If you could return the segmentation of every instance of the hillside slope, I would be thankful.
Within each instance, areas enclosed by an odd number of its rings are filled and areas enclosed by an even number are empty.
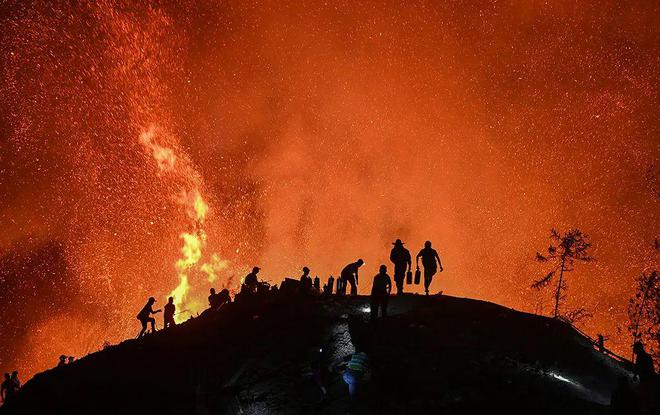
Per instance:
[[[618,376],[627,373],[619,363],[595,351],[589,343],[566,324],[548,318],[522,313],[487,302],[443,296],[407,296],[391,298],[389,319],[368,323],[369,297],[308,297],[272,294],[255,302],[233,303],[212,315],[207,313],[169,330],[157,332],[139,340],[129,340],[81,359],[70,365],[40,373],[25,385],[14,404],[0,410],[0,414],[54,413],[79,414],[97,413],[220,414],[260,414],[281,413],[340,414],[352,407],[353,413],[459,413],[502,409],[537,413],[608,413],[607,405]],[[356,345],[371,356],[372,378],[357,403],[351,404],[339,370]],[[326,380],[328,395],[325,400],[310,376],[310,364],[316,357],[322,348],[332,369]]]

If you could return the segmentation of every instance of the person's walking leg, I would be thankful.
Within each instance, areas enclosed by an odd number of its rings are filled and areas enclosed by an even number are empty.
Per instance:
[[[142,336],[147,329],[147,322],[144,320],[140,320],[142,326],[141,330],[138,335],[137,337],[139,338],[142,337]]]
[[[424,282],[425,292],[428,296],[429,290],[429,288],[432,282],[433,274],[434,276],[434,271],[430,269],[425,268],[424,273]]]

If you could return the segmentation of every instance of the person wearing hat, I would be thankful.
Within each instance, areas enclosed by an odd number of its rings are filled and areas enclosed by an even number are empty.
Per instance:
[[[138,314],[137,319],[142,323],[142,329],[137,337],[140,338],[146,332],[147,328],[147,323],[151,323],[152,332],[156,332],[155,325],[155,319],[150,315],[158,313],[162,310],[159,309],[154,311],[152,307],[156,301],[154,297],[150,297],[146,304]]]
[[[310,271],[310,269],[306,266],[302,269],[303,273],[300,279],[301,285],[301,291],[303,294],[307,294],[311,292],[313,283],[311,276],[309,275]]]
[[[259,282],[258,281],[257,274],[259,273],[260,269],[260,268],[255,266],[254,268],[253,266],[252,272],[247,275],[244,280],[244,285],[247,290],[247,292],[252,293],[256,293]]]
[[[393,244],[394,245],[390,254],[390,260],[394,265],[394,278],[398,295],[402,294],[403,292],[404,281],[406,272],[411,270],[411,255],[408,249],[405,248],[401,239],[397,239]]]

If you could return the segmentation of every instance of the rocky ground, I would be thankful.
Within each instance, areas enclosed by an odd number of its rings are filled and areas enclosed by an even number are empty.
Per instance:
[[[406,414],[500,412],[544,414],[609,413],[609,399],[618,377],[629,374],[624,365],[594,350],[590,343],[565,323],[508,309],[491,303],[453,297],[408,295],[391,298],[389,318],[369,323],[369,297],[311,297],[271,293],[258,300],[232,304],[213,314],[204,314],[174,328],[157,332],[139,340],[129,340],[78,360],[74,364],[40,373],[26,384],[13,405],[0,409],[1,414],[106,414],[152,413],[163,414],[326,414],[362,413]],[[357,399],[351,402],[340,372],[356,346],[368,352],[372,368],[371,379]],[[311,378],[311,365],[322,355],[330,370],[325,379],[327,397]]]

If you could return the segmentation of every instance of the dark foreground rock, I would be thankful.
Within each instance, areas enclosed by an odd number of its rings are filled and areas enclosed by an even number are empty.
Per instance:
[[[265,297],[260,301],[233,304],[214,314],[204,314],[172,329],[161,331],[139,340],[129,340],[83,358],[73,364],[41,373],[28,382],[12,405],[0,409],[0,414],[122,414],[143,413],[166,414],[326,414],[361,413],[410,414],[497,412],[541,414],[609,413],[609,399],[618,377],[629,374],[621,364],[595,351],[589,342],[563,322],[519,312],[486,302],[443,296],[424,297],[413,295],[391,298],[389,319],[368,323],[368,298],[306,297],[280,294]],[[341,376],[342,365],[358,345],[370,355],[373,376],[356,401],[351,402]],[[328,393],[325,398],[311,377],[311,366],[322,348],[331,368],[325,379]]]

